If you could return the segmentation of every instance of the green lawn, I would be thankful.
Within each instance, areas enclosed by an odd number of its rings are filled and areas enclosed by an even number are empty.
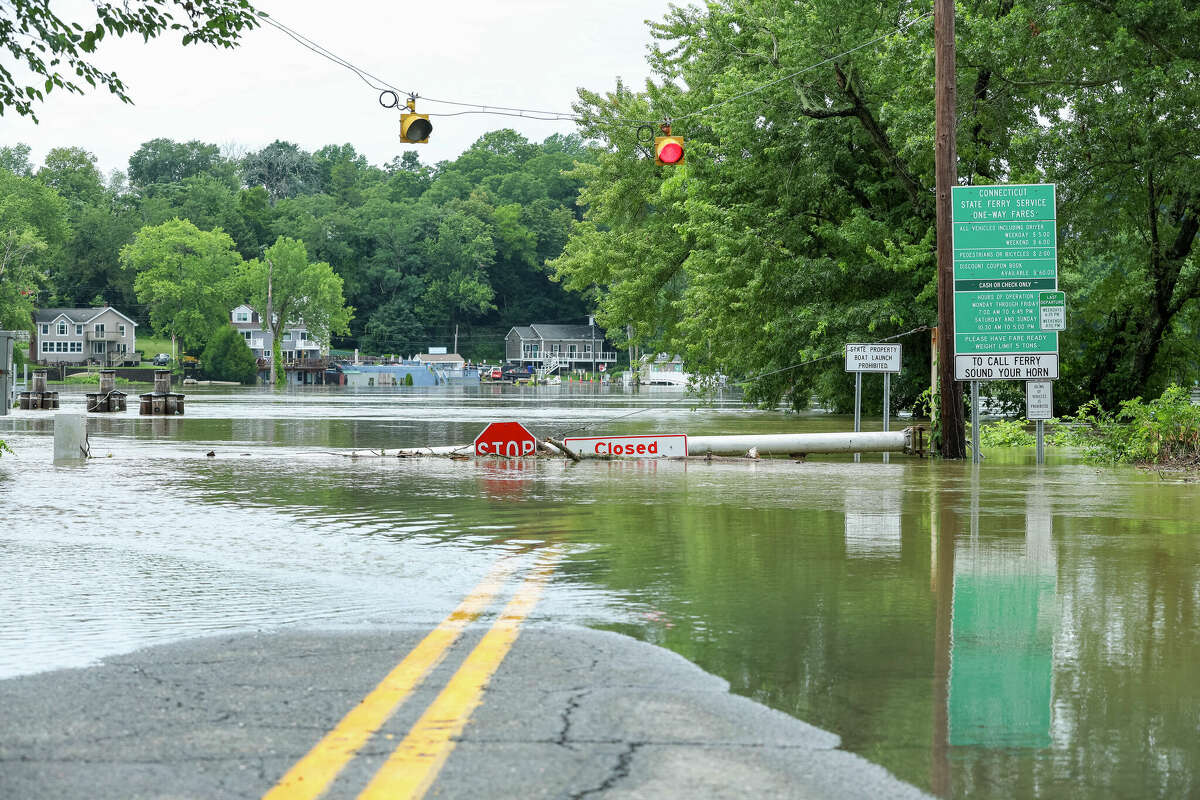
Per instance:
[[[171,343],[169,338],[158,338],[138,335],[136,339],[135,349],[141,351],[145,360],[144,365],[154,358],[157,353],[171,353]]]

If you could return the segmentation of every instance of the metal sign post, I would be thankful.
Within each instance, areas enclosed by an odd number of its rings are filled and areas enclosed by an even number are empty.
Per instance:
[[[883,402],[882,419],[884,432],[890,431],[890,381],[891,373],[884,373]],[[890,463],[889,455],[886,451],[883,455],[883,463]]]
[[[862,372],[855,372],[855,392],[854,415],[854,432],[858,434],[861,430],[861,404]],[[854,452],[854,462],[860,462],[862,455],[858,452]]]
[[[1044,464],[1044,420],[1053,418],[1053,383],[1049,381],[1026,381],[1027,419],[1036,420],[1037,462],[1038,466]]]
[[[864,343],[846,344],[845,355],[845,371],[855,373],[854,432],[861,433],[861,407],[862,373],[867,372],[884,373],[883,421],[883,431],[889,431],[888,413],[890,404],[890,374],[900,372],[902,360],[902,346],[898,344]],[[861,461],[861,454],[857,452],[853,456],[856,462]],[[884,453],[884,461],[888,462],[888,455]]]

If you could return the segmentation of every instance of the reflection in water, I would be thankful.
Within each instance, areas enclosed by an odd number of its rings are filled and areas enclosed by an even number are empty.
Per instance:
[[[979,535],[978,484],[972,487],[970,537],[955,554],[952,611],[953,616],[949,700],[949,739],[951,746],[1014,747],[1046,747],[1050,745],[1051,685],[1055,613],[1056,562],[1051,544],[1052,521],[1047,499],[1037,480],[1026,495],[1025,535],[1022,540],[1005,539],[981,541]]]
[[[101,656],[187,636],[288,626],[435,625],[501,554],[521,554],[552,540],[568,554],[538,614],[544,619],[616,629],[669,648],[729,681],[732,690],[840,734],[845,747],[946,798],[1179,798],[1200,796],[1200,684],[1194,677],[1200,658],[1200,491],[1131,470],[1096,470],[1061,456],[1040,471],[1023,451],[992,451],[982,467],[876,456],[759,462],[486,462],[370,457],[368,450],[470,441],[488,421],[513,416],[541,433],[585,426],[621,434],[676,429],[690,434],[847,430],[849,420],[742,411],[725,404],[695,412],[677,396],[489,388],[472,392],[190,391],[186,418],[93,418],[92,451],[103,456],[73,470],[50,464],[50,421],[27,412],[0,420],[0,433],[19,453],[0,460],[0,676],[91,663]],[[606,424],[640,405],[645,413]]]

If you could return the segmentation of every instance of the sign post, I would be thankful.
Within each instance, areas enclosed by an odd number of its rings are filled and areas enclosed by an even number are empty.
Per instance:
[[[861,403],[862,373],[867,372],[882,373],[884,377],[883,412],[883,431],[889,431],[890,381],[890,374],[900,372],[902,359],[902,346],[898,344],[868,343],[846,344],[845,355],[845,371],[855,373],[854,430],[855,434],[861,431]],[[861,453],[854,453],[854,459],[857,463],[861,460]],[[889,460],[887,452],[883,457],[885,463]]]
[[[1053,418],[1053,383],[1049,381],[1026,381],[1027,419],[1036,420],[1037,465],[1044,464],[1044,421]]]

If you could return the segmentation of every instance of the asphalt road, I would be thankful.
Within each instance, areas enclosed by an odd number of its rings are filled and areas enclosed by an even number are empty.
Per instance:
[[[428,797],[469,798],[716,797],[917,798],[925,795],[863,759],[837,749],[838,737],[728,692],[727,684],[671,652],[615,634],[572,628],[534,626],[522,631],[495,673],[429,787]],[[42,673],[0,682],[0,798],[246,798],[266,794],[429,633],[426,629],[383,632],[258,634],[202,639],[144,650],[89,668]],[[341,769],[323,797],[357,797],[485,636],[486,624],[468,626],[443,660]]]

